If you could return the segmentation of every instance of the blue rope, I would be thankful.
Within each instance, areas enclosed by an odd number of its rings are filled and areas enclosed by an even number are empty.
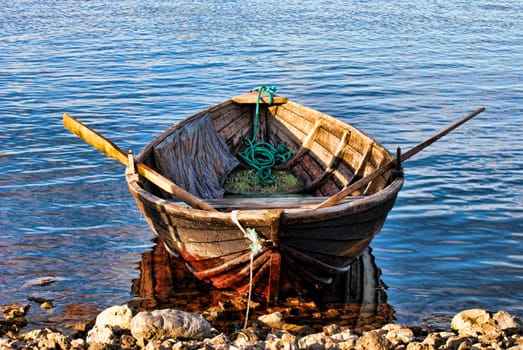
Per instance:
[[[275,86],[268,88],[261,86],[252,90],[254,91],[258,91],[255,116],[253,123],[253,132],[252,139],[245,138],[244,141],[246,149],[237,155],[249,166],[256,170],[259,178],[264,184],[271,185],[275,183],[275,179],[272,174],[272,170],[275,165],[286,163],[292,156],[292,154],[282,143],[276,147],[266,142],[256,142],[256,136],[258,131],[259,117],[259,106],[262,93],[267,93],[269,97],[269,105],[273,104],[273,96],[277,90]]]

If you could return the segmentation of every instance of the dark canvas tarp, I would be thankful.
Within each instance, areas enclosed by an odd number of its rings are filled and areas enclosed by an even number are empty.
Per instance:
[[[154,148],[155,159],[160,172],[178,185],[199,198],[207,199],[214,198],[222,198],[224,194],[223,184],[227,176],[235,167],[239,165],[239,161],[231,154],[225,142],[217,132],[210,116],[206,114],[187,123],[181,128],[177,129]]]

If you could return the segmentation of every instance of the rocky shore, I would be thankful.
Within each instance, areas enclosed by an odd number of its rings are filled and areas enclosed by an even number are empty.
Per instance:
[[[281,313],[276,312],[259,316],[256,320],[251,320],[246,328],[227,334],[215,329],[203,315],[174,309],[168,309],[138,312],[127,305],[110,307],[102,312],[91,322],[77,324],[69,335],[49,328],[24,331],[29,305],[11,304],[2,308],[3,316],[0,320],[0,349],[88,349],[92,350],[105,349],[217,349],[287,349],[291,350],[306,349],[377,349],[434,350],[451,349],[455,350],[512,349],[523,349],[523,324],[520,319],[502,311],[494,313],[484,309],[474,309],[462,311],[454,316],[447,330],[435,330],[429,331],[417,326],[405,326],[397,324],[387,324],[378,329],[356,330],[334,324],[325,325],[321,331],[316,331],[309,327],[286,323]]]

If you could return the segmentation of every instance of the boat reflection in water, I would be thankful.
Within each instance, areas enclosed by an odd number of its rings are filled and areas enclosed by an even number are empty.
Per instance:
[[[361,330],[380,327],[394,320],[394,310],[387,302],[386,287],[381,280],[381,270],[376,266],[374,257],[369,247],[353,264],[348,272],[337,279],[321,292],[314,295],[308,295],[305,289],[294,294],[282,295],[278,301],[268,304],[264,297],[258,298],[252,296],[249,321],[256,320],[258,316],[278,311],[282,313],[284,322],[290,324],[308,326],[314,330],[321,330],[324,325],[335,324]],[[152,250],[142,254],[142,259],[139,265],[140,277],[133,280],[132,294],[140,299],[133,300],[133,305],[139,309],[149,309],[172,308],[202,314],[220,331],[236,331],[245,320],[247,297],[233,290],[216,289],[211,285],[197,279],[187,269],[184,263],[166,252],[162,241],[157,238],[156,243]]]

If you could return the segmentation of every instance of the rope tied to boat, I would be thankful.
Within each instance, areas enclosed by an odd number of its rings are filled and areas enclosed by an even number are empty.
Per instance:
[[[253,270],[253,263],[254,257],[257,253],[261,251],[262,246],[261,241],[255,229],[251,228],[244,228],[239,221],[238,216],[239,210],[235,210],[231,212],[231,219],[237,226],[241,230],[245,237],[251,241],[249,247],[251,251],[250,254],[249,284],[248,299],[247,303],[245,320],[244,329],[247,328],[247,324],[249,316],[250,307],[252,292]]]
[[[276,91],[276,87],[272,86],[268,88],[264,86],[259,86],[252,91],[258,91],[255,114],[253,125],[253,133],[251,139],[245,138],[244,141],[246,149],[238,154],[242,161],[257,171],[258,178],[265,184],[270,185],[275,184],[275,179],[271,172],[276,165],[285,163],[292,157],[292,153],[282,144],[275,146],[266,142],[256,142],[259,123],[259,112],[260,100],[263,93],[267,93],[269,97],[269,105],[273,104],[273,97]]]

